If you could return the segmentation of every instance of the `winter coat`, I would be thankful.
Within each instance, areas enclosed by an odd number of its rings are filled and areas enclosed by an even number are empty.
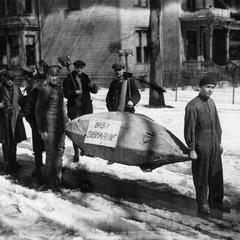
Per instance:
[[[64,79],[63,86],[64,97],[67,98],[67,107],[68,117],[71,119],[87,114],[93,113],[93,108],[90,93],[92,93],[97,94],[98,90],[97,86],[90,81],[89,77],[85,73],[81,73],[79,76],[75,70],[72,73],[68,75],[66,79]],[[77,90],[82,90],[82,94],[78,95],[74,92]],[[78,75],[78,77],[79,77],[81,82],[81,86],[80,87],[76,79]],[[72,74],[72,79],[71,77]]]
[[[122,82],[119,78],[115,78],[111,83],[107,94],[106,101],[106,105],[108,110],[111,111],[117,111],[120,103],[120,101]],[[130,112],[135,112],[134,106],[132,109],[127,106],[128,101],[132,101],[134,105],[135,106],[140,100],[141,97],[137,86],[134,79],[130,77],[127,87],[126,102],[125,111]]]
[[[0,88],[0,102],[4,102],[5,106],[4,108],[0,108],[0,143],[9,144],[11,139],[10,134],[14,133],[13,134],[14,140],[18,143],[22,141],[27,139],[25,129],[22,118],[22,112],[21,114],[20,109],[21,101],[23,96],[22,96],[20,88],[16,85],[14,85],[11,87],[6,87],[5,85],[1,85]],[[12,94],[9,92],[12,91]]]
[[[62,89],[58,86],[53,85],[49,82],[47,85],[42,88],[39,92],[35,111],[36,119],[38,128],[40,133],[43,132],[57,132],[61,133],[65,132],[65,124],[67,120],[64,108],[63,99],[63,94]]]

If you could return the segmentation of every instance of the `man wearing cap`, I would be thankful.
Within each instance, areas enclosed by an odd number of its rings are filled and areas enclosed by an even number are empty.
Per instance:
[[[73,63],[74,67],[74,71],[73,71],[64,79],[63,86],[64,97],[67,98],[67,110],[68,116],[71,120],[80,116],[93,113],[93,107],[90,93],[96,94],[98,92],[98,88],[95,84],[91,82],[87,74],[83,73],[83,69],[86,65],[84,61],[78,60]],[[79,160],[79,150],[77,146],[73,142],[74,152],[74,156],[73,161],[76,162]],[[85,154],[84,150],[81,149],[81,155]]]
[[[190,151],[189,156],[192,161],[192,171],[194,184],[196,192],[196,199],[199,213],[204,214],[210,214],[210,209],[229,210],[223,203],[224,192],[223,179],[223,174],[221,156],[223,149],[221,145],[221,141],[222,131],[216,107],[214,102],[211,98],[211,96],[214,91],[216,84],[210,77],[206,76],[200,80],[200,94],[188,103],[185,110],[185,120],[184,133],[185,139]]]
[[[141,97],[137,86],[134,79],[132,78],[124,77],[124,70],[125,66],[121,63],[114,63],[112,66],[113,69],[115,74],[115,77],[111,83],[107,94],[106,101],[106,105],[108,110],[111,111],[118,111],[119,109],[120,104],[121,100],[124,100],[125,104],[124,111],[130,112],[134,113],[135,111],[134,106],[139,102]],[[124,81],[127,81],[126,95],[125,99],[121,99],[122,87]]]
[[[41,168],[43,165],[42,158],[42,154],[44,150],[44,141],[42,140],[38,130],[35,114],[35,111],[37,99],[39,91],[43,85],[43,83],[45,79],[43,74],[36,73],[38,74],[33,75],[33,71],[31,68],[27,67],[23,67],[23,74],[27,82],[27,85],[25,89],[26,94],[24,102],[24,115],[31,128],[32,132],[32,146],[34,154],[35,164],[35,168],[32,174],[33,177],[36,177],[37,182],[42,185],[43,181],[43,180]]]
[[[17,144],[22,141],[27,139],[25,129],[22,118],[22,115],[20,111],[20,106],[22,102],[22,94],[20,89],[14,82],[14,76],[11,72],[7,70],[3,71],[2,69],[1,79],[0,94],[0,142],[2,143],[2,147],[5,166],[6,170],[11,171],[9,172],[15,171],[21,166],[16,160],[16,154]]]
[[[45,143],[46,159],[46,163],[47,177],[49,177],[50,188],[51,187],[53,191],[61,191],[60,188],[62,185],[62,157],[64,153],[65,130],[66,116],[64,108],[63,99],[63,93],[61,88],[58,84],[58,76],[60,72],[61,67],[56,65],[48,66],[48,83],[40,89],[37,100],[35,113],[38,129],[41,136]]]

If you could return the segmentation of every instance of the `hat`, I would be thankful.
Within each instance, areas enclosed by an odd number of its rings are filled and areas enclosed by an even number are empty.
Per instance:
[[[199,83],[199,85],[200,87],[208,84],[215,85],[216,85],[216,83],[213,79],[208,76],[204,76],[206,77],[202,77]]]
[[[112,66],[113,69],[124,69],[125,68],[124,64],[120,63],[114,63]]]
[[[0,76],[5,74],[7,71],[7,67],[3,65],[1,66],[0,67]]]
[[[48,67],[48,74],[51,76],[56,76],[60,73],[61,67],[57,65],[52,65]]]
[[[15,76],[11,71],[7,71],[2,75],[5,79],[9,80],[13,80],[12,81],[15,79]]]
[[[75,60],[77,61],[73,62],[73,65],[78,68],[82,68],[86,66],[86,63],[80,60]]]
[[[27,66],[24,66],[22,67],[23,75],[31,77],[33,76],[33,72],[34,72],[31,68]]]
[[[33,75],[33,79],[36,80],[41,80],[42,78],[42,80],[46,79],[46,78],[45,74],[43,74],[39,72],[37,72],[37,73]]]

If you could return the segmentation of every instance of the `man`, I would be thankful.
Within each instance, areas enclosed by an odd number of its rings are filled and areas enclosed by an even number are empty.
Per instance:
[[[39,134],[35,115],[35,111],[38,94],[40,89],[43,85],[43,83],[45,79],[44,75],[38,73],[34,76],[32,69],[26,66],[27,67],[23,67],[23,74],[27,82],[27,86],[25,89],[27,95],[23,97],[25,97],[24,106],[24,115],[30,126],[32,131],[32,146],[34,154],[35,164],[35,168],[32,174],[33,177],[36,177],[38,183],[41,184],[43,183],[43,180],[41,168],[43,165],[42,158],[42,154],[44,150],[44,142],[41,138],[40,134]]]
[[[37,101],[36,106],[36,119],[39,132],[41,136],[45,143],[46,159],[47,177],[49,177],[51,189],[54,191],[61,191],[61,187],[63,182],[62,177],[62,157],[64,153],[65,130],[66,116],[64,109],[63,98],[63,94],[62,90],[58,85],[58,76],[60,72],[61,66],[53,65],[48,67],[48,83],[44,86],[43,86],[39,92]]]
[[[9,71],[5,69],[5,72],[1,67],[3,73],[0,77],[1,78],[0,95],[0,141],[2,144],[3,155],[5,167],[7,171],[12,172],[16,171],[21,166],[16,160],[16,156],[17,144],[22,141],[27,139],[26,136],[25,128],[23,123],[22,116],[20,109],[21,102],[23,97],[19,87],[14,83],[14,75]]]
[[[196,199],[199,213],[206,214],[210,214],[210,209],[228,210],[226,206],[224,206],[223,201],[224,194],[223,177],[221,154],[223,150],[221,142],[222,131],[216,107],[214,101],[210,98],[216,85],[214,81],[210,77],[206,76],[200,80],[200,94],[188,103],[185,110],[185,121],[184,132],[185,140],[189,148],[190,152],[189,156],[192,160],[192,171],[194,184],[196,192]]]
[[[125,66],[123,64],[119,63],[114,63],[112,66],[113,70],[114,68],[115,77],[111,83],[107,94],[106,101],[106,105],[108,110],[111,111],[118,111],[122,100],[125,102],[125,106],[123,106],[123,110],[129,112],[134,113],[135,111],[134,106],[139,102],[141,97],[137,86],[134,79],[132,78],[124,77],[124,71]],[[127,80],[126,94],[125,98],[126,99],[121,99],[122,90],[122,86],[125,80],[126,82]]]
[[[87,74],[83,73],[83,69],[86,65],[82,60],[78,60],[73,63],[74,67],[74,71],[67,76],[63,83],[63,87],[64,97],[67,98],[67,108],[68,116],[71,120],[80,116],[93,113],[93,107],[91,98],[90,93],[97,94],[98,90],[97,86],[91,82]],[[79,159],[79,150],[78,146],[73,143],[74,153],[73,161],[78,163]],[[81,155],[86,155],[85,151],[81,148]]]

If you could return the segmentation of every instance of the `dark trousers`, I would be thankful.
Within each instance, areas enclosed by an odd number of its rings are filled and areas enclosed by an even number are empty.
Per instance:
[[[17,143],[13,140],[11,140],[9,144],[4,144],[3,142],[2,146],[4,161],[6,164],[13,165],[16,163],[16,157]]]
[[[205,155],[200,153],[198,160],[192,162],[192,171],[194,184],[196,192],[196,199],[198,207],[200,207],[204,204],[209,203],[210,207],[216,204],[221,204],[223,200],[224,194],[223,178],[223,174],[220,154],[215,156],[214,159],[211,154]]]
[[[13,166],[16,162],[16,161],[17,143],[13,136],[13,134],[11,128],[9,128],[8,136],[8,140],[7,143],[2,143],[2,147],[4,160],[5,163],[11,166],[11,165]],[[9,126],[11,126],[11,122],[9,122]]]
[[[44,150],[44,141],[42,140],[37,128],[37,126],[33,125],[31,125],[32,131],[32,141],[33,149],[35,160],[35,165],[36,169],[40,169],[43,164],[42,159],[42,154]]]
[[[46,160],[46,166],[48,170],[48,177],[50,178],[50,182],[54,184],[57,180],[61,181],[62,175],[62,157],[64,153],[65,139],[65,134],[60,132],[48,132],[48,137],[46,141],[45,140]]]

